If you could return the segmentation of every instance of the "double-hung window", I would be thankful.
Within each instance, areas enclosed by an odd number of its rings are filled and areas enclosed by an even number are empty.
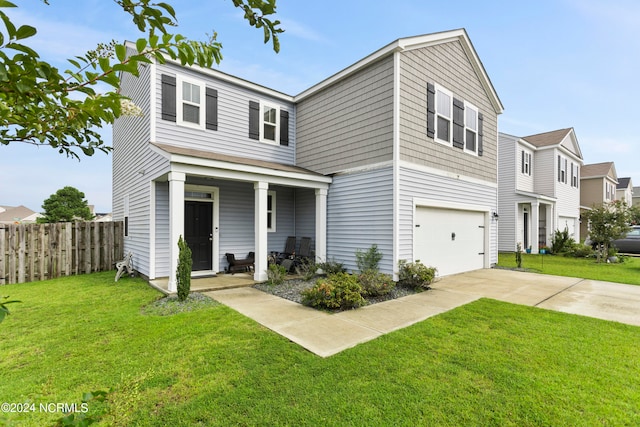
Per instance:
[[[436,86],[436,140],[450,144],[451,140],[452,114],[452,103],[453,97],[451,92],[449,92],[442,88]]]
[[[267,230],[270,232],[276,232],[276,191],[268,191],[267,202]]]
[[[478,112],[477,108],[470,104],[465,102],[465,123],[465,150],[470,152],[477,153],[478,125]]]
[[[261,133],[260,138],[263,141],[274,143],[278,143],[279,127],[279,116],[280,116],[278,107],[267,104],[261,104],[261,125],[260,129]]]
[[[571,186],[577,188],[578,188],[579,176],[579,167],[578,165],[574,165],[573,161],[571,164]]]
[[[567,159],[562,157],[563,156],[558,155],[557,159],[558,161],[558,182],[565,183],[566,185],[567,181],[567,163],[568,163]]]
[[[205,108],[203,104],[204,98],[203,90],[204,86],[194,81],[179,79],[178,88],[177,119],[179,124],[199,128],[204,128],[204,116]]]
[[[521,161],[521,173],[525,175],[531,176],[532,172],[532,155],[531,153],[526,151],[527,150],[522,150]]]

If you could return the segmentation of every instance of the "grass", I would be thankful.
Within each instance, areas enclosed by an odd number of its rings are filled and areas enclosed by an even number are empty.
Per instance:
[[[89,415],[103,413],[100,425],[180,426],[207,425],[488,425],[527,426],[544,425],[640,425],[640,352],[638,327],[483,299],[363,344],[323,360],[220,303],[171,316],[143,315],[142,310],[160,297],[140,279],[125,278],[114,284],[112,272],[1,287],[2,294],[24,301],[11,307],[12,312],[0,326],[0,402],[79,403],[83,392],[113,389],[104,403],[89,403]],[[0,413],[0,424],[27,426],[51,425],[63,414],[38,411],[27,413]]]
[[[623,263],[597,263],[594,258],[575,258],[551,255],[528,254],[522,253],[522,268],[532,271],[546,274],[620,283],[640,285],[640,258],[627,256]],[[516,268],[515,253],[500,253],[498,259],[498,266],[508,268]]]

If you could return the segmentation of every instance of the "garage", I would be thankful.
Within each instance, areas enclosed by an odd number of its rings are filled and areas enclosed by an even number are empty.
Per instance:
[[[414,259],[419,260],[425,265],[437,267],[439,276],[449,275],[484,268],[485,264],[485,212],[455,209],[416,206],[414,230]]]

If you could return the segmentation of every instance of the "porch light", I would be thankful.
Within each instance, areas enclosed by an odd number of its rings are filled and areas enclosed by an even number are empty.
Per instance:
[[[492,214],[493,219],[498,220],[499,218],[499,213],[498,215],[497,211],[494,211]]]

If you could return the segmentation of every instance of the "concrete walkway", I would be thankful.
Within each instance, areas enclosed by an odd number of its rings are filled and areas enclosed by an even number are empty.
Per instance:
[[[628,285],[497,269],[485,269],[462,274],[444,277],[433,285],[430,291],[331,315],[249,287],[206,292],[208,296],[228,306],[320,356],[327,357],[375,338],[484,297],[508,302],[620,322],[640,326],[640,286]]]

